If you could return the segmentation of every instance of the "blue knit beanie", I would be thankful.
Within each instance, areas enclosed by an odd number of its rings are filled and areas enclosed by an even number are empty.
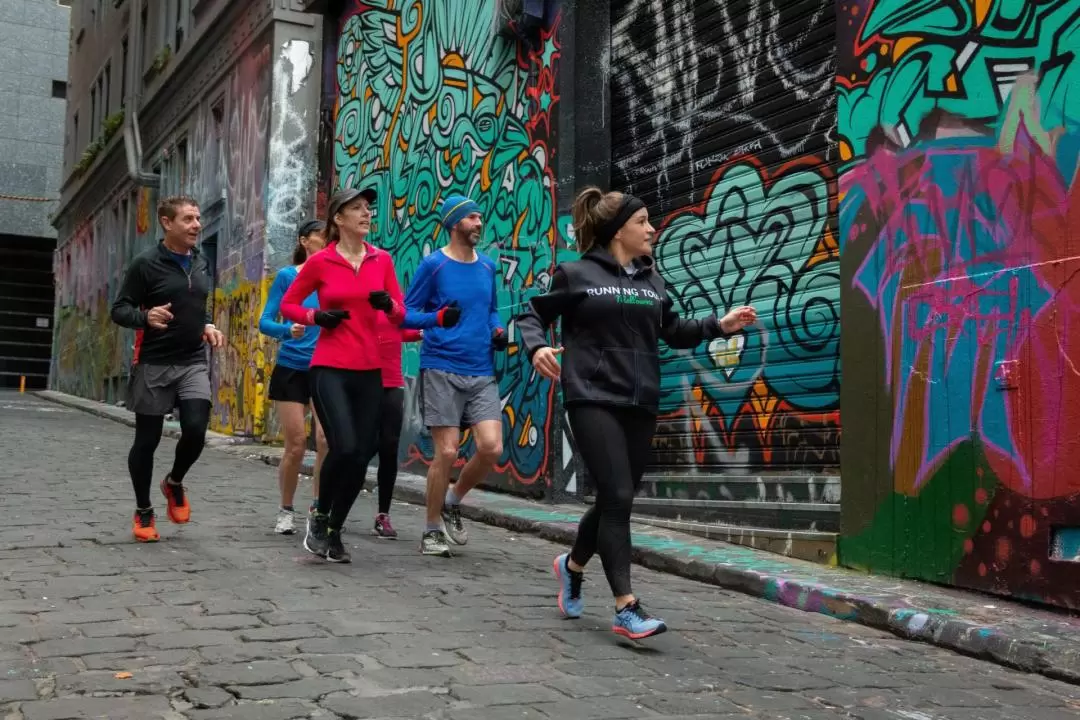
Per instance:
[[[480,207],[471,199],[466,196],[460,195],[450,195],[443,200],[440,208],[441,220],[444,227],[451,230],[460,220],[473,213],[481,213]]]

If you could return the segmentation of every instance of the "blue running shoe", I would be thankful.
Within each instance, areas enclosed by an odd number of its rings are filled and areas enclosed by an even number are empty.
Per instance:
[[[558,607],[566,618],[578,618],[582,615],[584,603],[581,594],[581,588],[583,580],[583,573],[570,571],[567,563],[569,558],[568,552],[555,557],[553,565],[554,572],[560,583],[560,590],[558,594]]]
[[[639,601],[635,601],[617,612],[614,618],[612,629],[615,633],[633,640],[640,640],[664,633],[667,629],[666,624],[660,619],[651,616],[642,608]]]

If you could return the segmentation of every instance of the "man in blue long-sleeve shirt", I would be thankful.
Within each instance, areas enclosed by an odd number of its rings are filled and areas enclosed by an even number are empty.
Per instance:
[[[479,206],[466,196],[448,196],[441,207],[442,226],[450,233],[449,244],[427,256],[419,265],[404,301],[409,314],[405,324],[425,329],[420,355],[421,404],[425,425],[431,430],[435,452],[427,477],[427,521],[420,548],[425,555],[450,556],[449,540],[463,546],[469,538],[460,517],[460,503],[465,494],[482,480],[502,454],[502,406],[494,371],[493,351],[507,347],[507,334],[498,316],[496,300],[496,264],[476,250],[483,224]],[[454,487],[449,487],[450,473],[459,451],[461,428],[471,427],[477,451],[462,470]]]

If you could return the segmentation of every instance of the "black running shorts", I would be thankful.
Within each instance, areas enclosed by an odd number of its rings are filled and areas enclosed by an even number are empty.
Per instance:
[[[308,372],[277,365],[272,372],[269,387],[269,398],[274,401],[293,402],[305,405],[309,404],[311,397],[309,385]]]

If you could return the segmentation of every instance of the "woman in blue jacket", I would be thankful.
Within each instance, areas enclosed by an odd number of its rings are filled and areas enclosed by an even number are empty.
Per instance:
[[[282,498],[274,531],[280,534],[293,534],[295,530],[294,498],[300,469],[305,454],[307,437],[305,419],[311,400],[308,378],[309,367],[320,327],[280,321],[279,312],[281,299],[298,274],[307,258],[326,247],[325,222],[313,220],[301,225],[291,264],[278,272],[270,289],[259,323],[260,333],[282,341],[269,384],[269,397],[273,402],[284,433],[285,446],[279,469],[279,485]],[[316,414],[312,410],[312,422],[315,433],[317,450],[313,480],[313,508],[319,492],[319,472],[327,450],[326,440]],[[318,309],[317,293],[313,293],[302,303],[306,308]]]

